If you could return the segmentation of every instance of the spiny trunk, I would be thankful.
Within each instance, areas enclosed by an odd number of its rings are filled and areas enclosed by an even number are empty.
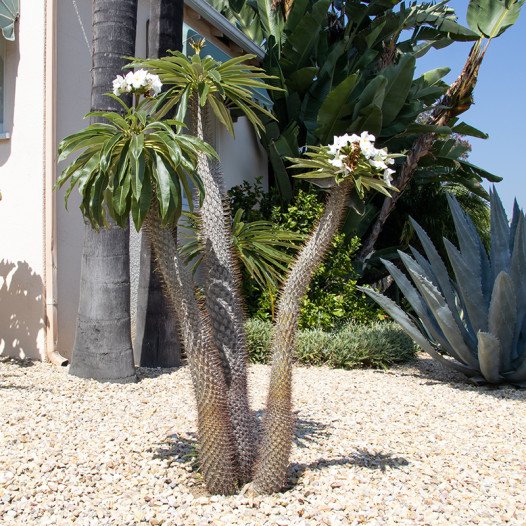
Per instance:
[[[346,211],[348,197],[353,181],[345,181],[330,190],[326,203],[325,210],[311,236],[300,252],[290,271],[279,299],[272,341],[272,365],[266,412],[263,429],[263,435],[256,464],[253,485],[254,491],[259,494],[266,494],[279,491],[285,484],[293,436],[292,397],[291,387],[293,352],[299,317],[301,301],[305,294],[313,274],[325,256],[343,220]]]
[[[151,256],[149,241],[144,238],[141,244],[141,255],[139,295],[137,310],[137,327],[135,345],[135,352],[137,356],[137,362],[146,367],[175,367],[180,365],[181,359],[181,351],[178,337],[177,318],[171,310],[163,293],[161,281],[155,261]],[[182,50],[183,0],[151,0],[148,36],[148,56],[153,59],[166,55],[168,50]]]
[[[178,311],[179,315],[182,340],[187,355],[197,402],[200,465],[207,488],[212,494],[233,494],[237,488],[237,471],[235,446],[227,401],[227,388],[222,370],[220,356],[211,338],[208,320],[198,306],[191,277],[180,256],[171,229],[162,227],[158,212],[153,208],[145,221],[143,230],[149,238],[154,250],[155,257],[163,278],[166,293],[172,307]]]
[[[471,49],[466,62],[461,73],[443,97],[439,106],[431,115],[426,123],[441,126],[447,125],[451,119],[467,111],[473,103],[473,93],[477,80],[478,74],[485,52],[480,50],[480,46],[477,42]],[[436,135],[431,132],[418,138],[413,145],[402,168],[399,176],[393,184],[399,191],[392,196],[384,199],[381,210],[358,256],[358,260],[364,261],[368,255],[372,253],[385,224],[395,207],[398,200],[413,178],[420,160],[431,152]]]
[[[210,160],[205,154],[199,154],[198,163],[198,172],[204,184],[205,196],[200,212],[200,235],[204,248],[205,285],[206,308],[211,323],[213,339],[222,357],[222,364],[228,388],[228,401],[237,448],[241,482],[246,482],[251,479],[253,465],[255,458],[255,423],[250,411],[247,384],[247,350],[244,329],[244,318],[236,262],[233,250],[229,211],[225,203],[225,195],[221,170],[218,161]],[[197,99],[194,95],[192,102],[192,134],[213,144],[214,139],[206,109],[199,106]]]
[[[112,221],[109,229],[97,232],[86,223],[81,271],[80,296],[76,333],[69,374],[81,377],[113,382],[136,382],[130,331],[129,229],[120,229]],[[120,105],[103,94],[111,90],[114,77],[121,72],[127,60],[121,57],[135,55],[137,0],[93,0],[93,56],[91,109],[119,111]]]

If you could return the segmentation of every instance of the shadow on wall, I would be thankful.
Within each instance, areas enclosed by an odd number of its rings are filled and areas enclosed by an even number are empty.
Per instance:
[[[0,263],[0,355],[21,358],[38,358],[39,336],[40,332],[44,330],[43,289],[43,282],[41,277],[33,271],[27,263],[22,261],[14,263],[3,259]]]

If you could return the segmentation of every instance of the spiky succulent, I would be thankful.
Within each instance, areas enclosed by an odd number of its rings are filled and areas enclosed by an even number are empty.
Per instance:
[[[526,282],[523,275],[526,268],[526,224],[524,212],[515,203],[511,225],[498,195],[493,189],[490,193],[491,213],[490,249],[488,254],[471,220],[452,196],[448,198],[455,225],[459,246],[459,250],[445,238],[444,242],[455,279],[450,278],[447,268],[427,234],[416,222],[412,222],[427,258],[411,247],[412,257],[400,251],[401,259],[413,283],[391,262],[383,260],[386,267],[416,314],[417,320],[405,312],[392,300],[368,288],[361,288],[393,317],[421,348],[444,364],[462,372],[476,381],[494,384],[505,383],[526,387]]]

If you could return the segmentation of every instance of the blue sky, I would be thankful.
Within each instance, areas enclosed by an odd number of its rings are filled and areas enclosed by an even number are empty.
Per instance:
[[[473,149],[470,158],[471,162],[503,178],[502,182],[496,186],[506,210],[511,211],[514,197],[516,197],[522,209],[526,209],[526,162],[522,161],[522,155],[526,153],[526,91],[526,4],[517,22],[503,34],[491,43],[480,70],[478,83],[475,90],[475,103],[470,110],[462,115],[461,119],[490,135],[488,140],[470,139]],[[422,72],[441,66],[451,67],[451,72],[446,79],[449,83],[453,82],[460,72],[472,44],[459,42],[441,50],[432,50],[418,61],[418,71]],[[455,9],[459,17],[459,22],[464,23],[468,0],[450,0],[449,5]]]

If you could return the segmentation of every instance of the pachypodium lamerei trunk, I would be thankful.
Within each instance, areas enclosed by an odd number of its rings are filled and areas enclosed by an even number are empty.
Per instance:
[[[234,494],[238,486],[238,472],[235,443],[227,399],[227,387],[222,368],[220,355],[213,341],[207,316],[200,309],[196,298],[191,276],[178,251],[171,228],[162,228],[158,212],[153,207],[144,223],[144,230],[150,239],[159,270],[163,278],[166,294],[173,308],[177,310],[180,323],[182,340],[188,358],[197,404],[200,466],[208,490],[213,494]]]
[[[267,494],[281,490],[285,483],[292,444],[294,423],[292,415],[292,370],[293,352],[300,311],[301,301],[306,292],[312,276],[326,254],[345,216],[349,192],[353,181],[347,180],[332,189],[328,196],[324,212],[307,243],[303,247],[291,269],[279,298],[276,320],[273,332],[271,351],[272,355],[272,368],[263,428],[263,434],[254,471],[253,490],[259,494]]]
[[[234,254],[228,206],[226,205],[223,178],[219,162],[201,153],[198,158],[198,172],[203,182],[205,195],[200,211],[200,235],[204,248],[205,284],[206,307],[212,328],[212,336],[221,356],[228,389],[228,401],[237,447],[241,483],[246,482],[251,479],[256,450],[255,445],[255,422],[250,413],[247,384],[247,363],[248,357],[244,329],[244,316],[237,269],[237,262]],[[192,134],[212,144],[214,140],[208,117],[208,108],[200,106],[195,95],[192,101]]]

